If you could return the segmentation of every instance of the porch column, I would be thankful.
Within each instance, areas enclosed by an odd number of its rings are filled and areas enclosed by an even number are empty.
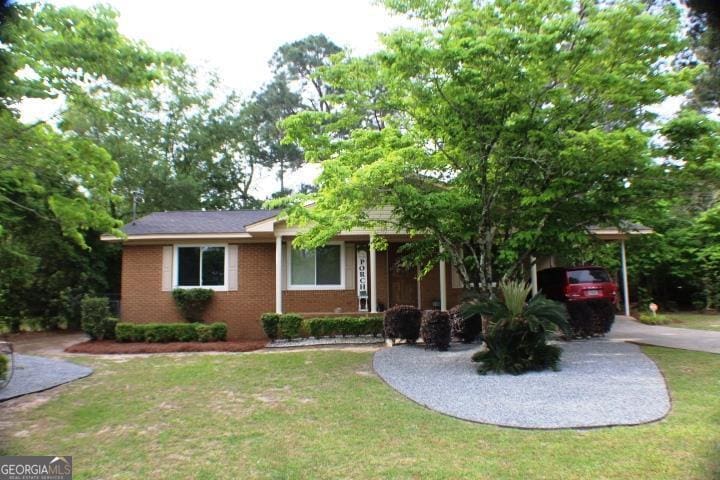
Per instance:
[[[537,295],[538,291],[538,282],[537,269],[536,256],[530,256],[531,268],[531,278],[532,294],[533,296]]]
[[[283,313],[282,296],[282,287],[283,283],[282,274],[282,235],[277,235],[276,238],[275,273],[275,295],[276,313],[280,314]]]
[[[627,272],[626,257],[625,240],[621,239],[620,243],[621,251],[621,270],[623,285],[623,290],[624,312],[626,316],[630,315],[629,295],[628,280]]]
[[[447,305],[446,270],[446,263],[444,260],[440,260],[439,266],[440,280],[440,308],[443,312],[447,310]]]
[[[377,293],[376,256],[376,252],[373,243],[373,238],[371,235],[369,246],[369,254],[370,260],[369,264],[370,272],[370,313],[377,313]]]

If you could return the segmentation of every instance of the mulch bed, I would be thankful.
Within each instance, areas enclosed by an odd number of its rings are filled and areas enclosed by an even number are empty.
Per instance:
[[[104,354],[172,353],[177,352],[247,352],[261,349],[265,347],[266,341],[236,341],[214,342],[181,342],[159,343],[120,343],[110,340],[88,341],[75,344],[64,350],[69,353]]]

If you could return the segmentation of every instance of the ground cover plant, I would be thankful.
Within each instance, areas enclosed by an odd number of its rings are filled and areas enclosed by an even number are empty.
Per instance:
[[[47,393],[33,404],[0,407],[3,423],[0,454],[37,454],[54,451],[72,452],[76,478],[177,478],[178,472],[189,478],[422,478],[451,479],[558,478],[577,480],[592,478],[639,479],[717,478],[720,473],[720,385],[717,381],[720,355],[650,347],[642,349],[662,368],[672,394],[673,408],[666,420],[634,427],[552,431],[529,431],[474,424],[432,412],[397,393],[372,373],[372,351],[324,350],[223,355],[154,356],[137,358],[73,357],[73,361],[90,365],[96,370],[90,377]]]

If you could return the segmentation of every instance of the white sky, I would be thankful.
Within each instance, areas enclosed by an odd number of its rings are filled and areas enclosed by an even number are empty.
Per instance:
[[[272,78],[268,62],[275,50],[283,44],[312,34],[323,33],[338,45],[360,55],[371,53],[380,47],[378,34],[389,31],[405,22],[404,18],[390,16],[383,7],[376,5],[370,0],[195,0],[101,0],[119,11],[119,29],[125,35],[136,40],[142,40],[155,50],[171,50],[184,54],[191,63],[216,71],[225,85],[247,96]],[[27,120],[48,116],[58,107],[45,102],[25,105],[23,118]],[[271,172],[264,172],[256,185],[256,195],[262,199],[280,187]],[[315,168],[307,166],[285,179],[291,188],[313,180]],[[86,8],[97,4],[98,0],[53,0],[49,3],[61,6],[71,5]]]

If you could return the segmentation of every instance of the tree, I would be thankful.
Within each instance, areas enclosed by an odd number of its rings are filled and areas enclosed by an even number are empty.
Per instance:
[[[77,290],[91,291],[105,289],[105,280],[102,276],[104,248],[97,245],[98,232],[122,233],[118,230],[120,223],[108,210],[113,199],[112,185],[119,168],[107,152],[86,138],[57,130],[55,126],[40,120],[27,126],[19,120],[18,107],[23,98],[63,98],[70,102],[88,101],[94,92],[145,85],[158,77],[162,64],[175,58],[152,51],[142,44],[131,42],[117,32],[116,13],[104,6],[86,10],[74,8],[57,8],[50,5],[12,5],[4,23],[0,24],[0,158],[0,263],[3,273],[0,277],[0,310],[5,320],[16,330],[20,316],[41,315],[46,325],[61,319],[71,322],[75,319]],[[94,257],[87,253],[94,246]]]
[[[605,6],[567,0],[536,0],[524,2],[417,1],[389,0],[385,4],[395,12],[414,16],[425,26],[417,30],[399,30],[383,37],[384,51],[363,59],[340,59],[319,73],[335,94],[328,98],[332,112],[302,112],[282,122],[289,138],[299,143],[308,160],[323,163],[317,193],[274,202],[284,207],[290,223],[307,226],[307,231],[294,241],[303,248],[322,244],[341,231],[359,226],[380,230],[384,223],[366,216],[369,208],[391,206],[394,212],[393,225],[420,236],[407,257],[428,269],[442,257],[454,263],[466,287],[490,293],[493,280],[518,276],[522,266],[532,254],[550,253],[557,244],[583,238],[590,223],[618,223],[644,201],[651,165],[648,146],[650,113],[646,108],[689,88],[692,71],[671,71],[664,61],[683,47],[677,36],[679,12],[669,7],[654,15],[641,2],[621,1]],[[369,112],[380,112],[378,122],[364,122]],[[333,75],[352,67],[357,76]]]
[[[282,45],[273,55],[270,64],[276,76],[285,79],[289,82],[297,82],[300,88],[298,93],[306,103],[306,108],[317,111],[330,112],[330,106],[325,98],[331,91],[319,73],[320,68],[328,65],[332,56],[342,51],[341,49],[324,35],[318,35],[311,35],[299,40]]]

